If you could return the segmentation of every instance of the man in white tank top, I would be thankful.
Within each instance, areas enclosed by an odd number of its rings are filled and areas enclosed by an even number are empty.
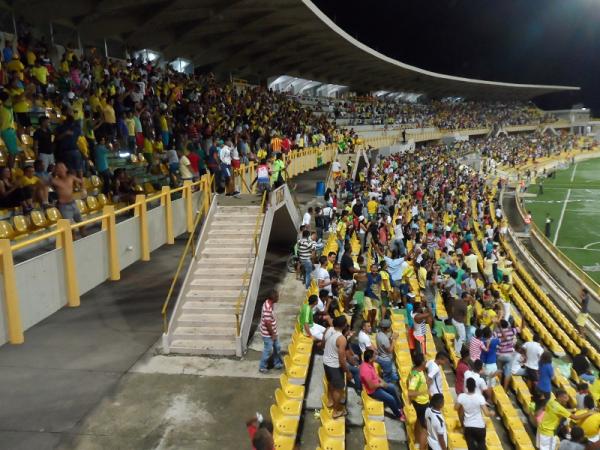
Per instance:
[[[325,343],[324,348],[323,361],[325,373],[328,384],[328,407],[333,409],[332,418],[338,418],[344,416],[346,413],[342,403],[344,395],[345,383],[345,378],[351,379],[352,375],[347,365],[346,358],[346,348],[347,342],[343,332],[348,325],[346,317],[342,315],[333,319],[333,326],[327,329],[324,334],[324,339]]]

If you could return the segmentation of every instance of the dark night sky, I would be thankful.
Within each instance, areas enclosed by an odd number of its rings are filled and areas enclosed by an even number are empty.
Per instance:
[[[387,0],[364,1],[356,0],[335,1],[329,0],[313,0],[327,15],[349,34],[382,53],[406,63],[441,73],[499,81],[541,84],[559,84],[581,86],[582,92],[547,96],[536,99],[536,103],[545,108],[569,107],[578,102],[592,108],[597,116],[600,112],[600,0],[449,0],[421,0],[417,1]]]

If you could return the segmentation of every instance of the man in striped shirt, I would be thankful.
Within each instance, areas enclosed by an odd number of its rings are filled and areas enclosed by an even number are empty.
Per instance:
[[[305,282],[305,287],[308,289],[310,286],[311,279],[311,275],[313,268],[312,259],[315,254],[316,246],[315,242],[310,239],[310,231],[305,229],[302,233],[302,239],[299,240],[297,246],[297,252],[298,258],[300,265],[304,268]]]
[[[272,354],[273,358],[274,369],[281,369],[283,365],[281,354],[281,349],[278,337],[276,316],[274,310],[274,305],[279,301],[279,293],[274,290],[263,304],[261,311],[261,317],[259,327],[264,346],[259,368],[260,373],[268,373],[268,362]]]
[[[503,372],[503,386],[507,390],[512,374],[513,361],[518,356],[515,352],[515,345],[517,341],[517,337],[518,329],[511,326],[509,322],[503,319],[500,322],[500,328],[496,334],[500,341],[497,351],[497,362],[500,363],[500,367]]]

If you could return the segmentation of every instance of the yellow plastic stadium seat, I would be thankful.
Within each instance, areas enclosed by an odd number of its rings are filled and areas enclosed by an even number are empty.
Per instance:
[[[1,220],[0,223],[0,238],[3,239],[13,239],[15,236],[15,232],[12,226],[9,222],[5,220]]]
[[[33,210],[30,214],[31,223],[37,228],[44,228],[48,226],[49,222],[47,218],[45,217],[43,213],[37,210]]]
[[[389,450],[389,446],[388,442],[386,438],[376,437],[368,437],[366,430],[364,433],[365,435],[366,447],[370,450]]]
[[[27,222],[26,217],[22,215],[17,215],[13,217],[13,224],[15,232],[18,235],[26,234],[29,230],[29,226]]]
[[[293,399],[295,400],[302,401],[304,397],[305,391],[304,386],[297,385],[290,383],[286,374],[285,373],[280,376],[280,382],[281,388],[287,398]]]
[[[108,204],[108,200],[105,194],[101,193],[99,194],[98,194],[96,198],[100,207],[101,208]]]
[[[87,215],[89,211],[88,210],[87,206],[84,200],[80,199],[76,199],[75,202],[77,207],[82,215]]]
[[[102,183],[100,178],[96,175],[92,175],[89,179],[91,186],[95,187],[93,188],[98,188],[100,187]]]
[[[365,433],[369,433],[369,436],[378,437],[386,437],[387,435],[385,424],[383,421],[370,420],[364,409],[362,413],[363,416]]]
[[[329,413],[324,413],[324,411],[329,411],[325,408],[321,410],[320,418],[322,426],[325,430],[328,436],[340,438],[344,439],[345,433],[345,421],[333,419]]]
[[[51,207],[46,210],[46,216],[51,223],[56,223],[60,218],[61,220],[62,216],[59,210],[55,207]]]
[[[271,419],[273,423],[274,431],[283,435],[295,437],[299,424],[299,420],[293,418],[289,416],[285,416],[277,405],[271,405],[270,411]]]
[[[295,445],[296,438],[291,436],[282,435],[274,431],[273,436],[276,450],[293,450]]]
[[[305,383],[308,370],[308,366],[298,366],[293,364],[288,354],[284,358],[285,373],[287,374],[289,381],[295,384],[303,384]]]
[[[89,211],[91,212],[96,211],[101,207],[98,202],[96,198],[97,197],[89,196],[86,199],[87,206]]]
[[[287,398],[280,387],[275,390],[275,397],[277,405],[285,416],[291,416],[299,418],[302,408],[302,403],[303,402]]]
[[[344,440],[342,440],[328,436],[324,428],[320,427],[318,433],[321,448],[324,450],[345,450],[345,444]]]
[[[384,406],[382,402],[373,399],[366,394],[365,390],[363,390],[361,395],[363,403],[364,410],[372,420],[383,420],[384,412]]]

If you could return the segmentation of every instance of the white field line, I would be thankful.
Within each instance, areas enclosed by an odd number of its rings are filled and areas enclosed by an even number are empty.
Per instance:
[[[597,252],[600,252],[600,249],[596,249],[581,247],[562,246],[556,246],[560,249],[580,250],[581,250]]]
[[[577,162],[574,166],[571,177],[570,182],[573,183],[575,176],[575,175],[577,168]]]
[[[566,197],[564,201],[560,216],[557,225],[553,242],[554,245],[556,245],[559,234],[560,228],[561,228],[565,212],[571,193],[571,189],[568,189]]]

